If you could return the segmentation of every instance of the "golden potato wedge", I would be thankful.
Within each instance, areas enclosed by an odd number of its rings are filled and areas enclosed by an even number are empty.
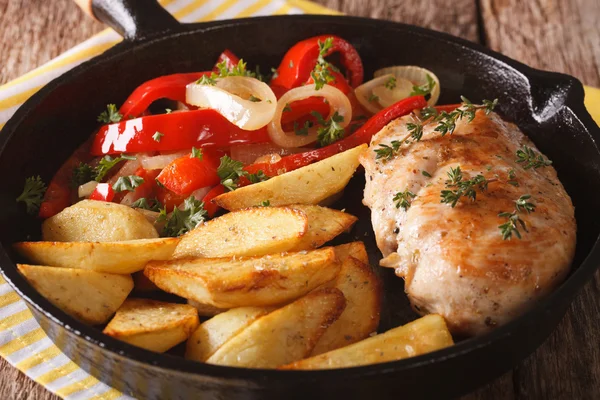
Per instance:
[[[240,332],[256,320],[272,311],[272,308],[262,307],[241,307],[229,310],[214,317],[202,323],[190,337],[187,343],[185,358],[202,362],[204,362],[218,350],[221,346]]]
[[[292,363],[280,369],[306,370],[343,368],[359,366],[397,360],[424,354],[453,345],[452,337],[442,316],[433,314],[421,318],[403,326],[392,329],[383,334],[377,335],[345,347]]]
[[[304,213],[289,208],[275,207],[255,207],[226,214],[201,225],[183,236],[174,253],[174,258],[189,257],[217,257],[240,256],[259,256],[287,251],[293,248],[300,243],[308,228],[308,219]]]
[[[16,251],[33,263],[58,267],[86,269],[95,271],[122,274],[128,274],[142,270],[148,261],[155,260],[167,260],[171,257],[179,241],[177,238],[159,238],[157,239],[146,239],[111,242],[24,242],[13,244]]]
[[[315,205],[308,205],[296,204],[287,207],[304,212],[308,219],[308,227],[307,231],[299,243],[292,249],[296,251],[314,249],[333,239],[344,231],[348,231],[357,220],[355,216],[336,210]]]
[[[144,275],[143,271],[139,271],[132,274],[132,276],[134,283],[134,287],[133,291],[136,293],[147,293],[156,291],[161,290]]]
[[[155,352],[164,352],[187,339],[199,325],[199,320],[196,310],[191,305],[169,303],[146,299],[131,298],[126,300],[106,327],[103,333],[125,342]]]
[[[270,306],[282,304],[300,297],[318,286],[335,278],[340,270],[340,265],[331,247],[311,251],[244,258],[225,258],[213,259],[207,258],[185,259],[166,261],[155,261],[148,263],[144,271],[145,275],[162,290],[205,304],[209,304],[219,308],[230,308],[246,306]]]
[[[382,299],[383,295],[382,287],[378,277],[373,271],[369,265],[365,264],[350,255],[343,263],[334,287],[342,291],[346,300],[346,308],[339,318],[325,331],[310,355],[313,356],[355,343],[367,337],[372,333],[376,331],[379,324]]]
[[[106,322],[125,300],[133,287],[132,278],[128,275],[120,275],[77,269],[30,265],[26,264],[17,264],[18,270],[38,292],[56,306],[68,314],[88,324],[102,324]]]
[[[234,191],[228,192],[216,197],[213,201],[220,206],[230,211],[258,205],[267,200],[274,206],[294,204],[317,204],[321,201],[344,189],[359,164],[358,155],[369,146],[365,144],[293,171],[288,172],[265,181],[240,188]]]
[[[357,241],[349,243],[340,245],[334,247],[335,252],[337,257],[340,262],[343,262],[350,256],[360,261],[365,264],[369,264],[368,253],[367,255],[366,249],[363,242]]]
[[[188,300],[188,304],[192,306],[197,309],[199,315],[205,317],[212,317],[229,310],[228,308],[219,308],[209,304],[205,304],[192,300]],[[150,281],[154,286],[154,284]]]
[[[275,368],[306,357],[310,352],[327,327],[336,320],[343,311],[345,304],[344,296],[339,290],[333,288],[314,291],[288,305],[270,313],[258,319],[222,345],[206,362],[212,364],[243,367],[262,368]]]
[[[159,238],[158,233],[151,223],[140,213],[131,207],[115,203],[90,200],[83,200],[65,209],[56,215],[44,221],[42,225],[42,237],[44,241],[59,242],[111,242],[129,240]]]

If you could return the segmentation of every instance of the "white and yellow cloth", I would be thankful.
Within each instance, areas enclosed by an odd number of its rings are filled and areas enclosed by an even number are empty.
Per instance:
[[[102,383],[87,373],[62,353],[46,335],[34,318],[24,302],[0,276],[0,355],[32,379],[63,398],[83,400],[92,399],[122,399],[131,398]],[[21,104],[33,94],[51,80],[81,63],[103,52],[120,41],[121,37],[111,30],[107,29],[42,66],[0,87],[0,130]],[[182,22],[195,22],[266,15],[311,13],[309,14],[332,14],[336,12],[304,0],[161,0],[162,5]],[[586,87],[586,105],[596,120],[600,125],[600,90]]]

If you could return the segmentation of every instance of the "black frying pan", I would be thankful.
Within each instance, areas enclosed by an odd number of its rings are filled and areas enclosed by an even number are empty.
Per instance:
[[[1,237],[0,264],[3,275],[25,300],[46,332],[69,357],[101,380],[125,392],[143,398],[335,398],[437,398],[457,396],[475,388],[506,371],[537,348],[561,320],[572,299],[600,264],[600,210],[597,199],[600,192],[600,153],[596,143],[600,138],[600,131],[584,108],[582,84],[571,76],[534,70],[475,44],[440,33],[402,24],[358,18],[314,16],[288,16],[181,25],[152,1],[99,0],[94,2],[95,15],[124,35],[127,41],[56,79],[27,101],[5,126],[0,137],[0,169],[4,176],[0,204]],[[418,64],[434,71],[442,82],[441,104],[457,102],[461,93],[476,102],[486,98],[500,98],[499,113],[520,126],[552,161],[575,205],[578,230],[577,250],[571,275],[555,292],[518,319],[485,336],[463,341],[448,349],[400,361],[343,370],[313,371],[280,371],[243,369],[201,364],[170,355],[155,354],[112,339],[66,315],[38,294],[17,272],[10,244],[39,233],[39,221],[29,218],[14,201],[26,177],[40,173],[47,181],[74,149],[98,126],[94,119],[107,103],[121,103],[139,83],[163,74],[208,69],[224,48],[229,48],[253,65],[276,66],[284,52],[299,39],[328,33],[340,35],[354,44],[364,60],[367,78],[379,67],[398,64]],[[379,269],[387,290],[381,330],[415,319],[402,292],[402,282],[391,271]],[[357,237],[366,241],[374,265],[380,256],[375,246],[367,209],[360,204],[362,196],[361,177],[352,180],[342,205],[362,219],[347,240]]]

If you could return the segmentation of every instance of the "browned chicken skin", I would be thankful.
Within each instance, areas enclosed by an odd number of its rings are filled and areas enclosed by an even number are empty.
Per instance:
[[[552,166],[525,169],[523,165],[516,162],[516,151],[525,144],[539,153],[532,142],[513,124],[505,122],[495,112],[487,116],[479,110],[471,124],[465,119],[459,120],[453,134],[442,137],[435,129],[436,123],[425,123],[422,141],[403,145],[398,154],[388,161],[376,160],[374,149],[380,144],[390,144],[392,140],[404,141],[409,134],[406,124],[414,121],[415,116],[407,116],[392,122],[373,137],[370,148],[360,157],[366,172],[364,204],[371,208],[373,226],[379,247],[383,254],[382,266],[394,268],[397,275],[405,279],[405,290],[415,310],[421,314],[438,313],[444,316],[452,332],[469,335],[481,334],[509,321],[525,311],[538,299],[552,291],[567,275],[575,251],[576,225],[572,203]],[[476,201],[462,197],[455,207],[441,203],[440,192],[446,189],[447,174],[451,167],[461,167],[465,181],[480,174],[491,180],[486,191],[477,190]],[[515,211],[515,201],[525,194],[531,194],[530,202],[536,205],[535,213],[520,212],[519,217],[526,223],[527,232],[520,226],[521,240],[513,234],[511,240],[503,240],[499,226],[508,220],[497,214]],[[395,206],[394,194],[408,190],[416,196],[407,210]],[[509,179],[516,181],[518,186],[508,184]],[[513,180],[509,176],[512,169],[515,175]]]

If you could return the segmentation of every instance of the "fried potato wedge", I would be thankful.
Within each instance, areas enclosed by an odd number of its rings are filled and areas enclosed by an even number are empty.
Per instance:
[[[187,339],[199,325],[199,319],[195,308],[189,305],[169,303],[146,299],[131,298],[126,300],[106,327],[103,333],[130,344],[155,352],[164,352]]]
[[[392,329],[384,333],[336,350],[325,353],[286,365],[280,369],[303,370],[345,368],[398,360],[424,354],[453,345],[453,340],[444,320],[440,315],[428,315],[403,326]]]
[[[187,342],[185,358],[202,362],[204,362],[218,350],[221,346],[240,332],[256,320],[272,311],[272,308],[262,307],[241,307],[229,310],[210,319],[201,324],[191,336]]]
[[[336,210],[315,205],[308,205],[296,204],[288,207],[304,212],[308,219],[308,227],[307,231],[299,243],[292,249],[296,251],[314,249],[333,239],[344,231],[348,231],[357,220],[355,216]]]
[[[83,200],[65,209],[42,223],[42,237],[44,241],[61,242],[110,242],[141,239],[158,238],[159,236],[155,228],[141,213],[130,207],[115,203],[90,200]]]
[[[184,259],[168,261],[155,261],[148,263],[144,271],[145,275],[162,290],[205,304],[209,304],[219,308],[232,308],[246,306],[270,306],[279,305],[293,300],[305,294],[324,283],[335,279],[340,269],[340,265],[331,247],[318,250],[244,258],[222,258],[214,259],[206,258]]]
[[[243,367],[262,368],[275,368],[302,359],[308,355],[327,327],[336,320],[343,311],[345,304],[344,295],[338,290],[334,288],[314,291],[299,299],[287,305],[260,318],[222,345],[206,362],[212,364]]]
[[[228,308],[219,308],[209,304],[205,304],[192,300],[188,300],[188,304],[192,306],[197,309],[199,315],[205,317],[212,317],[229,310]],[[154,286],[154,284],[150,281]]]
[[[265,181],[240,188],[234,191],[228,192],[216,197],[213,201],[220,206],[230,211],[258,205],[267,200],[274,206],[294,204],[317,204],[323,200],[343,190],[359,165],[358,155],[369,146],[365,144],[335,155],[293,171],[288,172]]]
[[[369,266],[350,255],[343,263],[334,286],[341,291],[346,299],[346,308],[339,318],[325,332],[316,345],[311,354],[313,356],[355,343],[367,337],[372,333],[376,331],[379,324],[382,299],[383,295],[381,284],[378,277]]]
[[[302,212],[288,208],[278,207],[255,207],[226,214],[201,225],[183,236],[174,253],[174,258],[189,257],[217,257],[240,256],[259,256],[287,251],[295,247],[300,243],[308,228],[308,220],[306,215]]]
[[[123,303],[133,287],[132,278],[128,275],[120,275],[77,269],[18,264],[18,270],[38,292],[56,306],[68,314],[84,322],[92,325],[105,323]]]
[[[359,241],[349,243],[340,245],[334,247],[335,252],[337,257],[340,262],[343,262],[350,256],[360,261],[365,264],[369,264],[368,255],[364,243]]]
[[[147,262],[154,260],[167,260],[171,257],[179,241],[177,238],[159,238],[157,239],[145,239],[111,242],[22,242],[14,244],[15,250],[32,263],[59,267],[84,269],[103,272],[122,274],[129,274],[143,269]]]

